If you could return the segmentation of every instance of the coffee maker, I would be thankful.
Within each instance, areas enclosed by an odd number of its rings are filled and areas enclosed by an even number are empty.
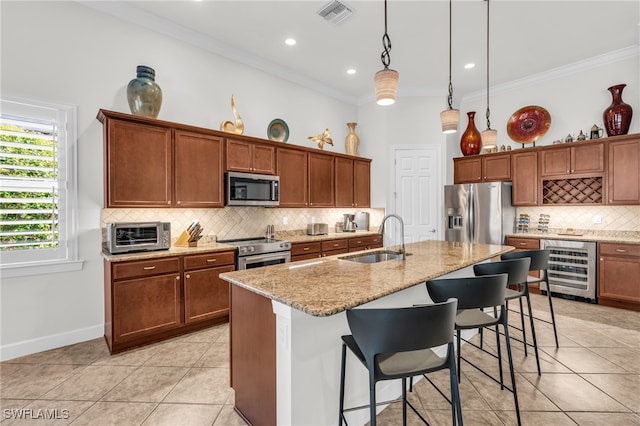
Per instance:
[[[343,214],[343,232],[355,232],[357,228],[357,226],[355,222],[355,214]]]

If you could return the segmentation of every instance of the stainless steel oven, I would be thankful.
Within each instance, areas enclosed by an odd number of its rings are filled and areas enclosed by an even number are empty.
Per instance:
[[[596,243],[592,242],[557,240],[541,240],[541,247],[550,251],[548,270],[548,276],[549,286],[552,294],[574,299],[583,300],[587,302],[596,303]],[[546,284],[541,282],[541,290],[547,291]]]
[[[248,239],[224,240],[218,242],[236,246],[237,254],[236,259],[236,269],[241,270],[255,268],[291,262],[291,257],[290,253],[291,245],[289,241],[261,238],[246,238]]]

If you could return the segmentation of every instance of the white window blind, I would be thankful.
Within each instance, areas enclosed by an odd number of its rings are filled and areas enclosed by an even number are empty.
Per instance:
[[[54,271],[49,267],[42,269],[43,264],[50,266],[55,263],[67,263],[77,261],[77,250],[75,218],[76,201],[75,170],[75,108],[71,107],[24,101],[1,99],[0,120],[0,256],[3,275],[17,268],[40,266],[40,271],[31,270],[27,273],[42,273]],[[75,266],[62,270],[79,269]],[[25,275],[24,271],[14,275]]]

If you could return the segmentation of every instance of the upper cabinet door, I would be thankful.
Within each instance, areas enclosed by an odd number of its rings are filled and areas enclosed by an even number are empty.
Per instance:
[[[366,208],[370,207],[370,161],[358,160],[354,160],[354,206],[357,207]]]
[[[176,207],[191,207],[200,208],[224,206],[223,173],[223,138],[183,131],[175,131],[175,177]]]
[[[565,147],[561,148],[540,151],[540,168],[541,176],[563,175],[567,175],[571,173],[571,151],[569,147]]]
[[[538,204],[539,189],[538,174],[538,152],[521,152],[511,154],[511,165],[512,169],[511,173],[513,182],[512,193],[512,204],[515,206],[532,206]]]
[[[640,140],[636,139],[609,143],[608,148],[608,200],[609,204],[620,205],[635,205],[640,204]]]
[[[237,140],[231,139],[227,139],[227,143],[226,166],[227,170],[254,173],[271,174],[275,174],[275,147]]]
[[[334,156],[314,153],[308,153],[309,175],[309,207],[334,207]]]
[[[571,173],[579,174],[580,173],[596,173],[604,171],[604,147],[603,143],[589,143],[591,144],[571,147]]]
[[[354,207],[354,160],[341,157],[335,157],[335,207]]]
[[[482,156],[482,167],[483,179],[485,182],[506,181],[511,180],[511,168],[510,164],[511,156],[510,154],[506,154],[502,155],[488,155]]]
[[[280,207],[304,207],[308,206],[308,174],[307,153],[301,150],[284,148],[277,148],[277,173],[280,178]]]
[[[454,158],[454,184],[467,183],[476,183],[482,181],[482,161],[480,156],[475,156],[471,158]]]
[[[105,189],[105,207],[109,208],[122,207],[168,207],[172,205],[173,199],[172,186],[173,182],[172,167],[173,160],[172,153],[172,140],[171,129],[138,123],[132,123],[115,119],[109,119],[104,129],[105,133]]]

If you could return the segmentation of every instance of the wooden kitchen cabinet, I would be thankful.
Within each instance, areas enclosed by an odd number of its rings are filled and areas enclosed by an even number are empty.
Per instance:
[[[224,207],[223,164],[223,138],[182,131],[175,131],[175,202],[176,207],[191,207],[195,208]]]
[[[620,137],[622,140],[611,141],[608,145],[608,171],[607,175],[608,185],[608,204],[615,205],[636,205],[640,204],[640,139],[637,134],[632,136]]]
[[[111,353],[116,353],[135,347],[144,345],[228,321],[229,297],[228,283],[219,279],[218,274],[234,270],[235,252],[227,251],[185,256],[172,256],[153,259],[113,262],[104,260],[105,322],[105,337]]]
[[[330,155],[309,152],[308,155],[308,167],[309,203],[309,207],[333,207],[335,202],[334,197],[334,156]]]
[[[598,304],[629,309],[640,311],[640,268],[640,245],[632,244],[598,243]]]
[[[383,246],[383,237],[381,234],[377,234],[377,235],[352,238],[349,239],[349,247],[348,251],[351,252],[380,248],[384,247]]]
[[[302,242],[300,243],[292,243],[291,248],[291,260],[293,261],[304,260],[321,257],[322,246],[321,242],[314,242],[306,243]]]
[[[185,322],[190,323],[218,318],[228,318],[229,310],[229,283],[219,278],[219,274],[233,271],[235,267],[235,252],[216,252],[208,254],[185,256],[184,261]]]
[[[104,204],[107,208],[130,207],[168,207],[172,205],[173,199],[173,173],[172,136],[171,129],[133,122],[124,121],[116,119],[103,120],[105,173],[104,182]]]
[[[511,154],[488,154],[482,156],[482,173],[484,182],[507,181],[511,180]]]
[[[458,184],[463,183],[495,182],[496,181],[507,181],[511,179],[511,154],[484,154],[477,156],[454,158],[454,183]]]
[[[335,207],[359,207],[364,208],[370,206],[370,161],[366,160],[357,160],[341,157],[335,157]]]
[[[539,191],[538,172],[538,153],[534,151],[526,151],[511,154],[511,176],[513,184],[512,189],[512,205],[517,206],[530,206],[538,204]]]
[[[283,148],[277,147],[277,173],[280,178],[280,207],[307,207],[309,202],[308,199],[308,156],[307,152],[296,149]]]
[[[335,240],[322,241],[321,245],[322,249],[321,249],[323,257],[347,253],[348,249],[349,239],[337,239]]]
[[[454,158],[454,184],[471,183],[475,183],[482,182],[482,160],[480,156],[474,156],[469,158],[462,157],[458,158]]]
[[[179,257],[115,263],[105,262],[105,336],[112,352],[116,352],[124,347],[130,342],[132,346],[139,344],[145,339],[158,334],[176,329],[182,325],[182,302],[181,279]]]
[[[275,156],[275,147],[256,143],[233,139],[227,139],[226,152],[226,170],[233,171],[267,174],[275,174],[276,167]]]
[[[577,174],[602,173],[604,170],[604,145],[600,141],[588,144],[569,147],[548,148],[540,151],[540,173],[542,177],[549,176],[559,176]]]
[[[540,240],[536,238],[529,238],[507,237],[506,241],[506,245],[515,247],[514,252],[534,250],[540,250]],[[534,284],[530,284],[529,287],[531,293],[540,294],[539,283]],[[529,272],[529,275],[539,278],[541,274],[538,272]]]

